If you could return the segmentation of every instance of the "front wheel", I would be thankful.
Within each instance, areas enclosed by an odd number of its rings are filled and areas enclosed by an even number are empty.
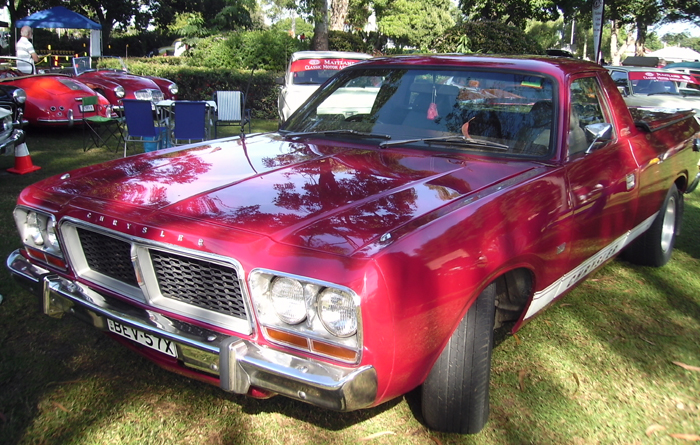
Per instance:
[[[623,259],[632,263],[645,266],[660,267],[666,264],[670,260],[676,237],[679,232],[682,217],[683,203],[682,197],[676,186],[672,185],[668,192],[661,208],[650,228],[626,248],[622,255]]]
[[[422,386],[422,414],[427,425],[432,429],[445,432],[467,434],[476,434],[485,426],[489,415],[489,387],[495,311],[496,287],[495,281],[485,289],[469,309],[450,339]]]

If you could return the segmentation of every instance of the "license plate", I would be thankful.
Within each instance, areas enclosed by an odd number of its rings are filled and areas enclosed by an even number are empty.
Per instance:
[[[108,329],[112,332],[126,338],[148,347],[159,351],[170,356],[177,358],[178,357],[176,347],[173,341],[161,338],[132,327],[124,325],[116,321],[107,318]]]
[[[94,105],[80,105],[80,108],[82,112],[93,112],[94,110]]]

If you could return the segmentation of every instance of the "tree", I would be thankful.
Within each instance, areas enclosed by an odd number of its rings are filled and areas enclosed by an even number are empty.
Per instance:
[[[314,22],[314,34],[311,43],[311,49],[318,51],[326,51],[329,49],[328,34],[329,30],[328,25],[328,5],[327,0],[308,0],[314,2],[312,3]]]
[[[453,27],[456,22],[452,14],[455,10],[450,0],[375,0],[374,5],[379,31],[389,37],[400,47],[410,46],[420,48],[426,48],[429,43],[448,29]]]
[[[331,11],[329,29],[333,31],[344,31],[349,9],[349,0],[331,0]]]
[[[253,25],[252,16],[257,7],[256,0],[142,0],[147,2],[157,26],[161,29],[165,29],[174,22],[178,13],[201,13],[206,27],[218,31],[223,31],[245,29],[251,29]]]
[[[541,21],[547,21],[559,19],[558,3],[551,0],[502,0],[498,1],[488,0],[459,0],[459,7],[468,21],[481,20],[495,22],[502,22],[508,24],[524,29],[529,19]]]

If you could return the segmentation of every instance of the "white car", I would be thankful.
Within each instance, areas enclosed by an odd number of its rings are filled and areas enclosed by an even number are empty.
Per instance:
[[[689,74],[671,70],[648,67],[622,66],[612,66],[607,68],[624,97],[627,106],[642,107],[688,109],[696,110],[696,118],[700,116],[700,97],[696,88],[700,87],[698,78]]]
[[[277,80],[282,87],[278,99],[278,111],[281,122],[287,120],[292,113],[303,104],[314,91],[329,78],[342,68],[372,57],[367,54],[355,52],[321,51],[300,51],[292,54],[285,76]]]

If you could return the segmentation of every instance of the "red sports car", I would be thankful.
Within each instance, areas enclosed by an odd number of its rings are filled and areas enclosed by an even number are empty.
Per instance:
[[[175,100],[179,89],[175,83],[167,79],[150,76],[142,76],[129,73],[122,59],[118,57],[102,57],[97,68],[92,68],[92,59],[88,57],[77,57],[72,59],[72,68],[60,71],[70,75],[84,83],[107,98],[116,110],[121,107],[120,101],[125,98],[132,99],[150,100],[156,102],[163,100]]]
[[[29,74],[23,73],[15,68],[17,57],[2,56],[0,60],[0,85],[10,85],[21,88],[25,91],[27,96],[25,105],[24,118],[30,125],[51,126],[58,126],[78,124],[82,123],[83,114],[81,100],[84,97],[97,95],[95,91],[83,83],[66,75],[55,73]],[[85,117],[98,115],[103,116],[112,116],[112,107],[106,98],[99,94],[97,109],[92,105],[90,110],[85,110]]]

